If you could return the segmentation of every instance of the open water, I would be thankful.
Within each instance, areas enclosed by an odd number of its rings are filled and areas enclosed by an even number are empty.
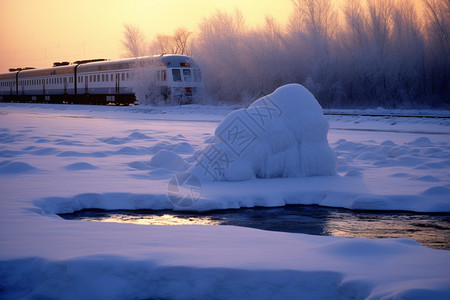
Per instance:
[[[181,225],[192,224],[215,225],[234,225],[276,231],[311,234],[316,235],[367,238],[409,238],[415,240],[425,246],[433,248],[450,250],[450,214],[423,214],[403,212],[369,211],[356,211],[318,206],[290,205],[285,207],[267,208],[243,208],[236,210],[227,210],[198,213],[189,212],[157,211],[148,210],[120,211],[86,210],[70,214],[59,215],[65,219],[108,222],[131,223],[147,225]]]

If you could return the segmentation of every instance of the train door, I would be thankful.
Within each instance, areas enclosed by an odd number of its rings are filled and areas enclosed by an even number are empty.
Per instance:
[[[67,77],[63,77],[64,89],[64,94],[67,94],[67,88],[68,82],[67,81]]]
[[[114,75],[116,76],[115,79],[115,94],[119,94],[120,92],[120,75],[121,74],[117,73]]]

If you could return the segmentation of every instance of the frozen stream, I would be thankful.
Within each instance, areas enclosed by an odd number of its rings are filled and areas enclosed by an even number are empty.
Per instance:
[[[90,221],[130,223],[148,225],[183,225],[190,224],[213,225],[234,225],[268,230],[330,236],[369,238],[406,238],[413,239],[426,246],[438,249],[445,249],[450,250],[450,214],[420,214],[401,212],[382,212],[354,211],[316,206],[290,205],[285,207],[267,208],[242,208],[238,210],[230,210],[202,213],[140,210],[134,211],[120,211],[86,210],[71,214],[59,215],[66,219],[74,219]]]

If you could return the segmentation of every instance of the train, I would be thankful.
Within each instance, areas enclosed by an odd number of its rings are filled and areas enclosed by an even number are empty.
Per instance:
[[[77,104],[118,104],[122,105],[137,104],[141,101],[136,95],[147,98],[151,97],[158,98],[164,101],[174,101],[182,104],[191,103],[195,95],[199,94],[203,86],[201,71],[198,65],[193,58],[188,56],[171,54],[114,60],[99,59],[83,60],[72,62],[55,62],[52,67],[43,69],[27,68],[10,69],[8,73],[0,73],[0,102],[7,102],[72,103]]]

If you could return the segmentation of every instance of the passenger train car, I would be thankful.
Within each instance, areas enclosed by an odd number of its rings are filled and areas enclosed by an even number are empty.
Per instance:
[[[0,101],[37,102],[60,103],[98,104],[114,103],[127,105],[136,102],[136,90],[144,91],[145,95],[151,94],[164,99],[170,99],[185,103],[192,101],[192,97],[202,88],[202,80],[200,68],[191,57],[180,55],[163,55],[159,56],[134,58],[117,60],[95,60],[77,61],[71,64],[67,62],[54,64],[52,68],[38,69],[29,68],[19,69],[10,69],[9,73],[0,74]]]

